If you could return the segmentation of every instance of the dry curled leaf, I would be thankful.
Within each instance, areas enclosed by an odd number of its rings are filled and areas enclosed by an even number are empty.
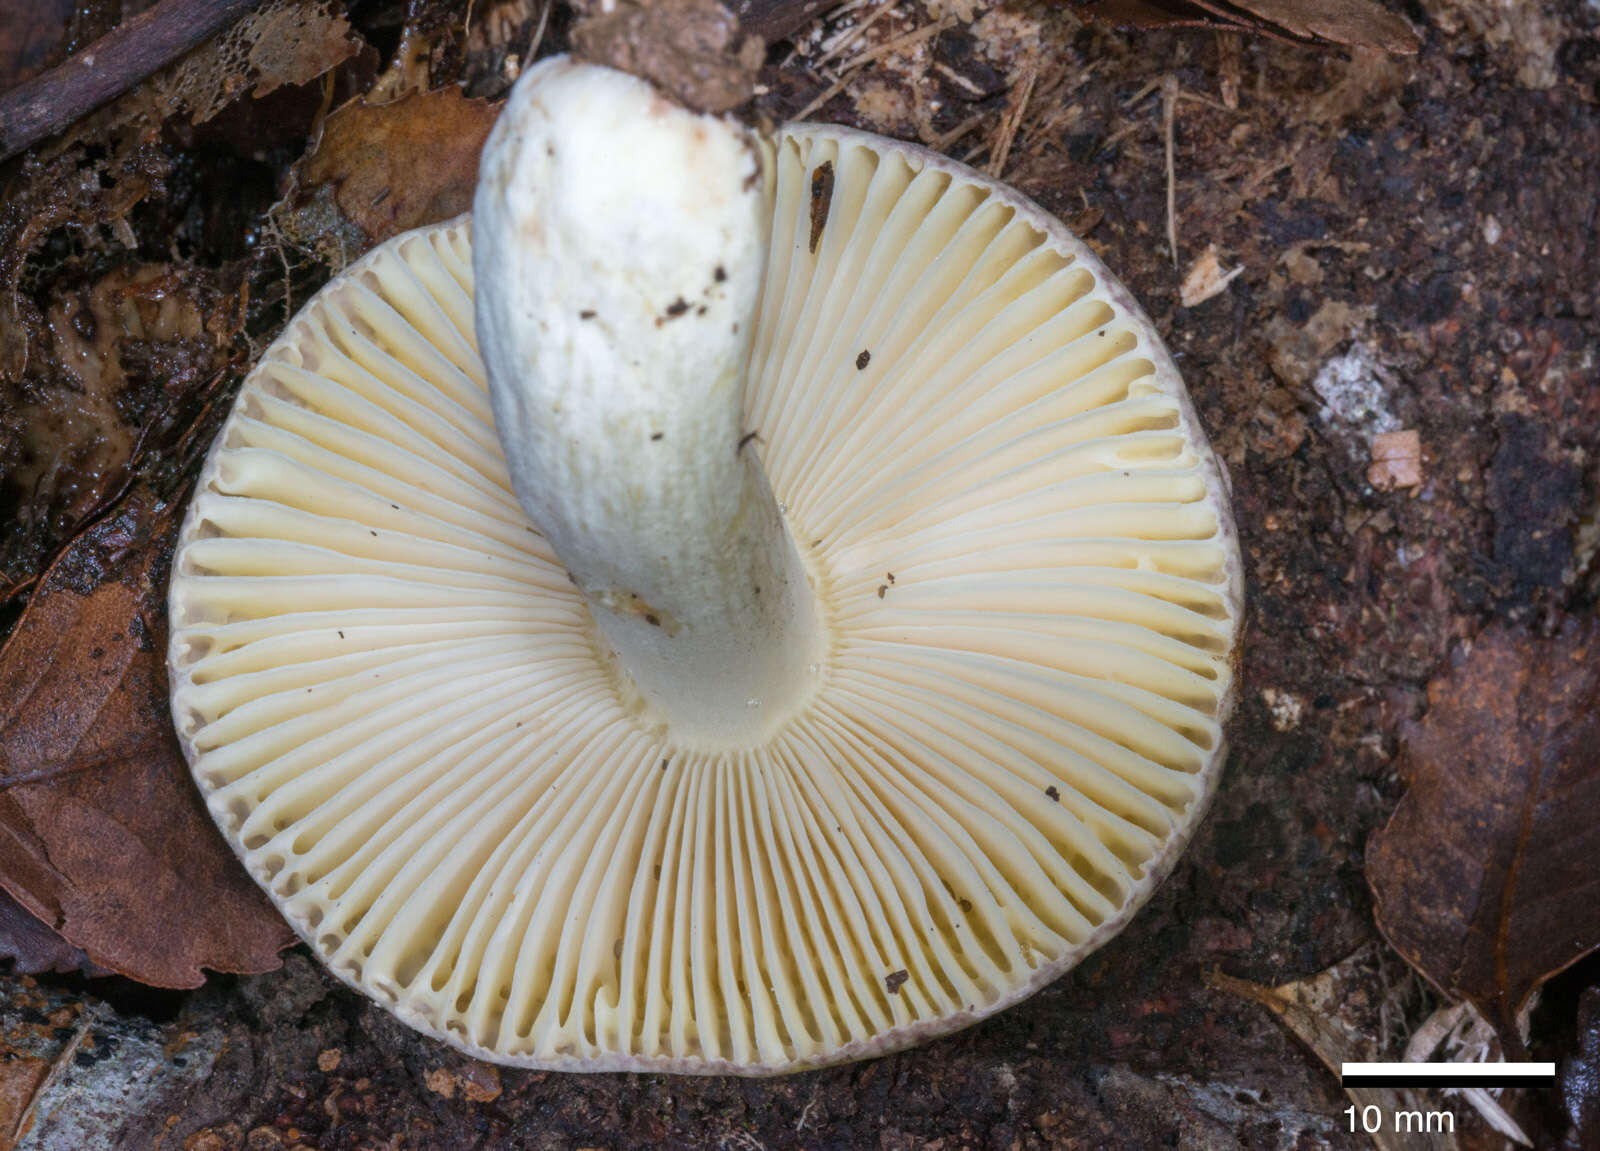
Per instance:
[[[272,0],[152,79],[155,93],[167,113],[184,110],[195,124],[207,122],[248,91],[260,98],[279,88],[304,84],[357,55],[363,45],[331,0]]]
[[[194,790],[172,733],[166,694],[165,570],[176,513],[141,490],[85,532],[50,567],[0,654],[0,886],[99,966],[156,986],[191,987],[203,982],[202,969],[258,973],[278,966],[277,952],[292,940],[287,928],[227,849]]]
[[[1514,1019],[1538,986],[1600,945],[1600,908],[1594,863],[1600,852],[1600,716],[1600,620],[1570,621],[1548,641],[1496,624],[1485,631],[1447,674],[1430,682],[1428,715],[1403,731],[1400,770],[1410,789],[1368,848],[1367,873],[1379,925],[1395,949],[1450,997],[1470,1000],[1497,1028],[1509,1052],[1521,1052]]]
[[[361,230],[367,242],[375,244],[409,229],[444,220],[471,209],[481,151],[501,104],[465,97],[458,87],[448,86],[424,93],[413,93],[388,104],[370,105],[356,100],[329,116],[316,151],[303,163],[299,177],[303,199],[315,199],[318,191],[327,189],[342,216]]]
[[[300,85],[326,73],[357,54],[361,47],[360,39],[352,37],[349,22],[333,9],[302,4],[291,6],[270,6],[252,17],[256,25],[248,30],[251,40],[247,56],[249,66],[256,79],[253,95],[260,98],[279,88]]]

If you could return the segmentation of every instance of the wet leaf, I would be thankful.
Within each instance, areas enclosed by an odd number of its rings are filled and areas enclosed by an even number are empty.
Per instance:
[[[1593,864],[1600,852],[1600,707],[1600,620],[1570,621],[1549,641],[1496,624],[1485,631],[1449,672],[1430,683],[1427,717],[1403,729],[1400,770],[1410,789],[1368,848],[1367,869],[1379,925],[1394,948],[1450,997],[1468,999],[1496,1026],[1509,1052],[1520,1052],[1514,1019],[1539,984],[1600,946],[1600,890]]]
[[[361,230],[370,243],[380,242],[409,229],[448,219],[471,208],[481,150],[501,105],[464,96],[458,87],[444,87],[425,93],[413,93],[388,104],[370,105],[355,100],[329,117],[316,150],[304,164],[300,182],[305,192],[328,188],[342,216]]]
[[[288,929],[228,851],[194,790],[171,729],[166,692],[165,568],[178,512],[141,490],[80,536],[48,570],[0,654],[0,886],[97,965],[159,987],[191,987],[203,982],[202,969],[258,973],[278,966],[277,952],[292,940]]]

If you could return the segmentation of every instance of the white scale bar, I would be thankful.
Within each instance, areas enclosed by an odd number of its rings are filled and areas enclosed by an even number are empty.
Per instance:
[[[1387,1085],[1415,1084],[1420,1085],[1469,1085],[1486,1083],[1501,1084],[1554,1085],[1555,1062],[1514,1062],[1435,1063],[1381,1062],[1346,1062],[1341,1064],[1341,1080],[1346,1085],[1382,1082]]]

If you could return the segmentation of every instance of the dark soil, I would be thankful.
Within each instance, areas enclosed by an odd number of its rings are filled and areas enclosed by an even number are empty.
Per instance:
[[[61,1117],[35,1116],[38,1145],[55,1148],[580,1148],[1185,1149],[1370,1147],[1350,1130],[1338,1081],[1264,1009],[1207,985],[1212,969],[1269,986],[1310,976],[1363,949],[1371,957],[1351,991],[1374,1008],[1373,1052],[1393,1059],[1434,1000],[1377,935],[1363,872],[1363,845],[1397,802],[1396,736],[1456,647],[1496,619],[1548,630],[1597,606],[1600,487],[1600,10],[1579,1],[1410,0],[1396,5],[1423,37],[1416,59],[1385,59],[1196,33],[1114,34],[1043,4],[964,21],[963,4],[900,2],[878,31],[909,32],[946,12],[958,18],[914,56],[871,63],[814,115],[931,141],[979,117],[948,149],[988,164],[1021,66],[1036,68],[1034,91],[1005,161],[1004,178],[1079,229],[1140,299],[1167,338],[1229,473],[1248,567],[1251,617],[1230,761],[1214,808],[1174,875],[1120,937],[1031,1001],[949,1039],[873,1062],[770,1081],[494,1071],[411,1033],[294,954],[282,972],[168,994],[72,976],[9,981],[3,1031],[33,1026],[42,1056],[58,1052],[80,1017],[91,1025],[73,1063],[99,1142],[73,1142]],[[49,556],[136,478],[175,495],[251,355],[327,272],[309,253],[275,246],[267,218],[322,103],[322,81],[236,104],[207,125],[90,131],[0,167],[0,271],[17,304],[0,318],[0,586],[21,595]],[[351,23],[386,62],[406,21],[432,31],[432,84],[463,80],[479,96],[503,91],[505,46],[531,33],[539,5],[477,5],[509,10],[505,43],[462,47],[459,5],[352,3]],[[805,37],[769,53],[762,108],[775,120],[799,112],[833,82],[807,67],[822,53]],[[1536,1053],[1572,1044],[1578,991],[1600,979],[1592,961],[1552,986],[1533,1036]],[[1369,477],[1374,431],[1419,432],[1421,483],[1384,490]],[[1211,244],[1241,275],[1214,298],[1183,308],[1178,288]],[[1540,1147],[1557,1147],[1567,1128],[1553,1101],[1509,1101]],[[1163,80],[1172,76],[1177,267],[1169,250]],[[1460,1099],[1447,1099],[1466,1147],[1500,1146]],[[372,59],[342,66],[340,85],[371,83]],[[144,307],[140,330],[97,335]],[[115,367],[89,381],[81,365],[97,354]],[[539,51],[563,43],[559,12]]]

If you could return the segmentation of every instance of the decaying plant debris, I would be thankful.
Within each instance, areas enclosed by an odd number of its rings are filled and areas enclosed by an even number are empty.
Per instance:
[[[182,509],[156,500],[141,486],[61,553],[33,591],[28,608],[0,652],[0,698],[10,701],[0,717],[0,754],[5,765],[5,804],[0,809],[0,839],[8,846],[1,874],[8,893],[84,955],[88,963],[158,987],[198,987],[206,969],[257,972],[271,969],[292,936],[211,833],[208,815],[189,785],[175,742],[168,738],[164,665],[166,571],[172,523]]]
[[[1456,0],[1384,5],[1416,34],[1417,55],[1303,45],[1305,4],[1172,3],[1090,5],[973,0],[851,0],[783,29],[758,78],[757,110],[774,121],[803,114],[917,140],[1002,176],[1074,226],[1138,294],[1173,348],[1232,480],[1254,613],[1231,759],[1215,809],[1181,868],[1131,929],[1077,972],[1017,1009],[941,1043],[884,1060],[766,1083],[498,1073],[407,1033],[329,982],[293,949],[280,969],[171,993],[89,970],[152,976],[89,932],[57,936],[28,913],[55,915],[19,877],[17,860],[42,861],[41,881],[73,873],[57,845],[0,851],[0,988],[0,1143],[61,1148],[492,1147],[1357,1148],[1336,1082],[1276,1016],[1223,984],[1311,987],[1336,970],[1346,1000],[1323,1023],[1358,1028],[1362,1050],[1396,1059],[1449,992],[1491,1002],[1452,955],[1471,923],[1432,923],[1395,895],[1396,853],[1421,837],[1470,860],[1468,790],[1450,779],[1488,738],[1508,781],[1562,778],[1555,805],[1596,785],[1592,747],[1553,765],[1544,752],[1567,736],[1550,659],[1592,632],[1600,584],[1600,230],[1600,16],[1588,5]],[[465,203],[475,131],[529,59],[568,46],[572,10],[543,0],[416,0],[384,5],[274,0],[234,29],[0,170],[0,624],[24,653],[69,603],[118,605],[135,625],[142,525],[177,501],[249,361],[323,278],[381,234]],[[1537,915],[1512,907],[1498,945],[1516,950],[1509,1000],[1549,975],[1526,1018],[1531,1055],[1562,1060],[1560,1090],[1499,1100],[1536,1146],[1580,1149],[1597,1138],[1600,963],[1578,935],[1558,947]],[[29,23],[0,25],[0,88],[58,63],[119,23],[122,3],[31,5]],[[0,834],[15,835],[17,811],[45,812],[38,769],[0,750]],[[460,118],[430,186],[393,190],[403,139],[434,156],[435,105]],[[1539,686],[1549,705],[1442,703],[1452,686],[1492,692],[1497,667]],[[1504,1146],[1473,1108],[1452,1097],[1459,1148]],[[3,703],[9,729],[58,735],[25,689]],[[205,896],[240,879],[180,858],[174,868]],[[231,965],[203,948],[178,963],[259,971],[263,935]],[[1366,22],[1343,41],[1403,50],[1395,24]],[[94,676],[93,644],[55,655],[59,679]],[[82,787],[109,796],[92,743],[73,749]],[[1391,938],[1438,986],[1408,975],[1377,928],[1369,874]],[[125,905],[81,914],[150,915],[132,882],[113,888]],[[745,0],[740,7],[778,29],[782,5]],[[1414,883],[1402,892],[1436,916],[1450,911]],[[72,864],[131,871],[126,851]],[[363,148],[368,123],[394,135],[394,149]],[[131,706],[117,712],[121,737],[140,734]],[[1400,811],[1369,859],[1368,838]]]
[[[1369,844],[1368,874],[1376,897],[1375,912],[1387,938],[1410,962],[1453,998],[1468,1000],[1519,1049],[1517,1018],[1540,985],[1600,946],[1600,900],[1595,899],[1600,833],[1592,818],[1600,800],[1600,627],[1592,617],[1583,624],[1570,619],[1555,636],[1542,640],[1495,625],[1481,631],[1452,672],[1430,683],[1427,718],[1402,729],[1401,773],[1409,789],[1390,822]]]

